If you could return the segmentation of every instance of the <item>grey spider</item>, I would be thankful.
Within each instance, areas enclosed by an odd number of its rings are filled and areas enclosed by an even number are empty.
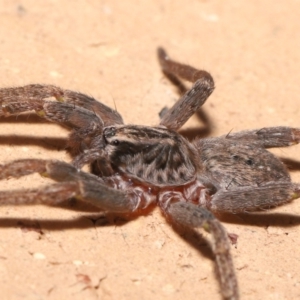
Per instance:
[[[214,89],[214,81],[209,73],[171,60],[163,49],[158,49],[159,61],[164,73],[193,82],[191,89],[184,94],[172,108],[164,111],[158,126],[154,127],[135,125],[124,125],[119,113],[92,98],[82,94],[50,85],[40,85],[36,84],[20,87],[0,89],[0,116],[17,115],[24,112],[35,111],[39,116],[51,121],[68,127],[71,131],[68,142],[68,149],[74,159],[71,164],[62,161],[34,159],[17,160],[0,166],[0,179],[16,178],[37,172],[58,182],[41,188],[24,190],[4,191],[0,192],[0,203],[9,204],[38,204],[56,205],[69,198],[77,198],[94,205],[102,210],[115,213],[134,213],[156,203],[171,222],[192,228],[203,228],[211,234],[217,272],[223,298],[228,299],[239,299],[238,285],[230,252],[230,245],[227,232],[212,213],[237,213],[282,205],[300,196],[300,185],[291,182],[287,169],[281,161],[266,150],[266,148],[287,146],[298,143],[300,138],[300,129],[285,127],[273,127],[228,134],[220,137],[202,139],[198,138],[191,142],[176,132],[204,103]],[[80,170],[87,164],[91,165],[91,173]],[[57,101],[45,100],[53,96]]]

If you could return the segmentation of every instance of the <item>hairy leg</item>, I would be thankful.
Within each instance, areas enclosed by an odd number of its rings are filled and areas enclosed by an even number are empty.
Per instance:
[[[227,233],[221,224],[210,212],[203,208],[190,203],[179,202],[170,204],[167,212],[175,222],[193,228],[203,228],[212,234],[212,248],[215,255],[216,265],[221,287],[221,293],[225,299],[239,299],[238,285],[230,252],[230,245]]]
[[[280,147],[290,146],[296,144],[300,143],[300,129],[298,128],[285,127],[281,126],[282,127],[270,127],[264,128],[257,130],[251,130],[243,131],[235,133],[230,133],[223,137],[232,140],[239,140],[243,139],[246,142],[259,144],[265,148]]]
[[[21,204],[25,205],[32,204],[39,204],[56,205],[65,200],[74,197],[107,211],[124,213],[135,211],[138,207],[139,203],[137,198],[131,197],[133,194],[127,194],[121,191],[108,187],[102,179],[92,174],[81,171],[67,163],[59,161],[31,159],[14,161],[8,164],[0,165],[0,180],[12,177],[17,178],[34,173],[38,173],[43,176],[48,177],[58,182],[58,183],[36,189],[7,191],[0,191],[0,204]]]
[[[24,112],[28,112],[35,111],[39,116],[56,123],[61,124],[70,128],[78,129],[83,128],[88,128],[90,123],[94,126],[101,128],[103,127],[103,120],[93,112],[83,108],[71,104],[51,101],[41,100],[33,100],[27,101],[27,100],[15,102],[5,100],[0,98],[1,107],[0,108],[0,116],[2,115],[6,116],[17,115]]]
[[[58,101],[67,103],[84,108],[100,116],[104,123],[104,126],[107,126],[117,124],[123,124],[122,118],[118,112],[99,102],[93,98],[83,94],[76,92],[62,89],[58,87],[51,85],[47,85],[33,84],[28,86],[9,88],[4,88],[0,89],[0,103],[4,102],[7,104],[11,103],[28,101],[28,102],[45,99],[50,97],[54,97]]]
[[[158,48],[158,56],[162,69],[165,73],[180,77],[183,79],[190,81],[194,83],[190,90],[186,93],[177,101],[173,107],[164,112],[159,125],[163,125],[170,129],[174,130],[178,130],[204,103],[213,91],[214,87],[214,82],[212,76],[207,72],[202,70],[198,70],[190,66],[178,63],[170,59],[166,53],[162,48]]]
[[[67,148],[73,157],[75,157],[84,152],[87,158],[85,161],[89,162],[93,160],[89,159],[89,152],[94,151],[94,149],[101,149],[103,145],[102,133],[104,124],[102,119],[98,115],[91,111],[81,107],[67,103],[42,100],[37,100],[12,102],[0,98],[1,105],[0,110],[0,116],[3,115],[7,116],[12,115],[17,115],[22,112],[35,111],[39,116],[56,123],[63,125],[72,129],[69,140],[68,141]],[[80,167],[83,166],[79,164],[76,166]]]
[[[41,187],[43,188],[29,189],[24,190],[24,189],[9,191],[0,191],[0,205],[30,205],[41,204],[55,206],[53,205],[58,205],[68,199],[76,197],[79,192],[78,185],[74,182],[63,182]]]
[[[218,220],[207,209],[191,203],[183,202],[179,200],[171,198],[172,199],[166,199],[161,205],[162,210],[175,222],[181,225],[191,228],[202,228],[212,234],[212,249],[215,256],[217,271],[221,288],[221,293],[225,299],[235,300],[239,298],[238,284],[234,269],[233,261],[230,252],[230,245],[227,232]]]
[[[208,208],[213,211],[223,213],[238,213],[271,208],[277,206],[283,205],[291,201],[300,197],[300,184],[297,184],[289,182],[269,182],[260,186],[249,186],[225,190],[220,190],[215,194],[212,197]]]

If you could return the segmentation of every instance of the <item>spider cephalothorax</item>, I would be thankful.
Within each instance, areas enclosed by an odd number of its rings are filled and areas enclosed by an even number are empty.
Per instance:
[[[152,185],[160,186],[165,185],[178,185],[187,183],[196,177],[197,168],[196,157],[196,149],[190,144],[179,134],[162,127],[130,126],[116,126],[105,128],[103,136],[106,143],[105,149],[109,153],[109,157],[112,165],[115,170],[134,176]]]
[[[0,116],[17,115],[23,112],[34,111],[40,116],[50,121],[66,126],[71,129],[67,147],[74,160],[71,164],[60,161],[32,159],[14,161],[0,166],[0,179],[22,176],[37,172],[52,179],[57,183],[38,189],[6,191],[0,192],[0,202],[6,204],[32,204],[39,203],[55,205],[69,198],[75,197],[92,204],[105,211],[121,213],[131,213],[140,211],[152,204],[157,204],[169,220],[175,223],[193,228],[201,227],[212,234],[212,248],[215,255],[216,267],[222,294],[225,299],[239,299],[238,286],[230,253],[230,244],[225,230],[212,213],[232,212],[236,213],[261,209],[281,205],[300,196],[300,185],[291,182],[290,177],[283,163],[265,149],[273,147],[281,147],[299,143],[300,137],[300,129],[285,127],[275,127],[232,133],[217,138],[195,139],[192,143],[176,132],[206,100],[214,89],[214,82],[210,74],[170,60],[164,50],[159,49],[158,56],[164,73],[172,77],[177,76],[192,82],[192,87],[169,109],[163,111],[159,126],[153,127],[134,125],[124,125],[119,113],[92,98],[82,94],[49,85],[30,85],[22,87],[0,89]],[[91,174],[80,169],[86,164],[91,165]],[[57,101],[45,100],[53,96]]]

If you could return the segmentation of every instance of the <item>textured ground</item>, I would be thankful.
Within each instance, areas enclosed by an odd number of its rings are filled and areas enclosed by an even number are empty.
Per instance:
[[[203,110],[208,121],[210,130],[198,117],[193,117],[186,126],[202,133],[214,136],[244,129],[278,125],[300,127],[300,54],[299,19],[300,1],[294,0],[277,2],[269,0],[262,1],[208,0],[104,1],[88,0],[68,1],[0,0],[0,70],[1,86],[14,86],[32,83],[49,83],[87,93],[118,109],[127,123],[157,124],[159,112],[164,105],[172,105],[178,96],[175,90],[162,75],[155,54],[157,46],[163,45],[174,58],[210,71],[216,80],[216,89]],[[157,209],[130,222],[114,217],[108,220],[93,209],[76,205],[63,208],[1,206],[0,212],[0,287],[2,299],[163,299],[220,299],[219,289],[213,270],[213,262],[207,245],[185,232],[175,233]],[[228,231],[239,234],[238,244],[232,250],[243,299],[300,299],[300,200],[272,211],[240,216],[236,215],[221,218]],[[62,149],[68,132],[58,126],[38,122],[38,117],[0,119],[0,161],[32,157],[70,160]],[[300,146],[275,150],[280,157],[294,159],[292,178],[300,182]],[[47,182],[38,176],[31,176],[18,181],[12,180],[0,182],[0,189],[31,187]]]

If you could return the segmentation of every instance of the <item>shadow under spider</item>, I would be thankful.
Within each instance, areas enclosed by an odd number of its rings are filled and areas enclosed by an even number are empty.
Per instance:
[[[24,232],[36,231],[43,236],[45,230],[50,231],[55,231],[79,229],[84,230],[92,228],[97,228],[113,226],[121,227],[139,217],[142,214],[136,214],[132,216],[128,216],[99,212],[99,214],[92,214],[82,215],[68,220],[62,219],[39,219],[37,218],[29,220],[25,218],[0,218],[0,228],[18,228]],[[212,261],[215,259],[209,243],[207,239],[202,236],[198,231],[187,227],[182,227],[170,222],[168,222],[179,236],[185,241],[199,252],[201,256],[208,258]],[[144,214],[149,214],[149,210]],[[185,268],[190,266],[181,266]]]
[[[46,149],[52,150],[54,149],[58,151],[65,150],[67,142],[67,138],[59,137],[38,137],[31,135],[16,135],[0,135],[0,145],[28,146],[38,146],[42,147]],[[0,117],[0,123],[12,123],[16,124],[20,123],[33,124],[54,124],[34,114],[29,113],[27,114],[22,114],[18,116]],[[59,124],[56,125],[60,126]]]
[[[300,161],[294,160],[295,159],[285,158],[280,158],[280,159],[287,167],[289,171],[299,171],[300,169]]]
[[[0,145],[4,145],[25,146],[39,146],[45,148],[45,149],[61,151],[66,149],[67,140],[66,138],[44,137],[43,138],[30,135],[10,135],[8,136],[0,136]]]
[[[292,227],[300,225],[300,216],[290,213],[265,212],[252,212],[250,213],[228,214],[217,215],[217,218],[222,222],[233,224],[241,225],[254,226],[264,227],[273,226],[278,226],[284,228]]]

